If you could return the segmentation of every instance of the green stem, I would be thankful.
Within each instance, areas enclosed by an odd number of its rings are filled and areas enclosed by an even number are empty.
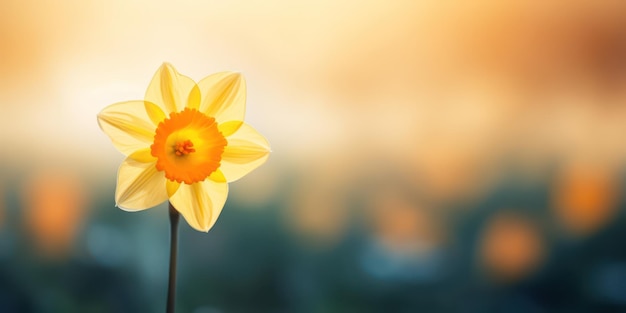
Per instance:
[[[178,236],[178,224],[180,215],[170,202],[169,205],[170,233],[170,253],[169,276],[168,291],[166,313],[174,313],[175,311],[176,276],[177,258]]]

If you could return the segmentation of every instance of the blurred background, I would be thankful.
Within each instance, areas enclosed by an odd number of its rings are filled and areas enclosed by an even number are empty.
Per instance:
[[[163,61],[171,62],[179,71],[197,80],[224,69],[242,71],[248,82],[247,120],[271,141],[273,151],[268,163],[230,186],[230,196],[218,222],[208,234],[197,232],[181,222],[177,310],[192,313],[280,312],[626,312],[626,185],[626,2],[614,1],[277,1],[154,1],[3,0],[0,4],[0,312],[161,312],[165,305],[169,241],[166,205],[131,214],[113,207],[116,171],[123,158],[97,126],[96,114],[110,103],[142,98],[149,81]]]

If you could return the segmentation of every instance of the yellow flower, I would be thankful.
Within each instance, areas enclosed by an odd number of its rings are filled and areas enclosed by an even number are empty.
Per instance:
[[[269,144],[266,139],[244,121],[246,95],[245,81],[239,73],[225,72],[211,75],[196,83],[192,79],[177,72],[171,64],[163,63],[148,86],[144,100],[122,102],[110,105],[97,114],[100,127],[110,138],[114,146],[127,157],[119,167],[115,197],[117,207],[127,211],[137,211],[153,207],[169,199],[172,204],[192,227],[201,231],[208,231],[215,223],[225,203],[228,192],[228,183],[237,180],[265,162],[269,155]]]

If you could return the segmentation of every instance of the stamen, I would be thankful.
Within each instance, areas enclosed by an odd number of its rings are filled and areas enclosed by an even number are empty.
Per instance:
[[[185,141],[182,141],[176,142],[175,149],[175,154],[178,156],[188,155],[188,154],[197,151],[193,148],[193,144],[190,139]]]

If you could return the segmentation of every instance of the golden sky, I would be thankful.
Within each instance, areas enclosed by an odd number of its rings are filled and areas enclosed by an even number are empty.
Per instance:
[[[348,173],[354,164],[366,164],[380,158],[401,163],[443,185],[483,176],[486,171],[511,158],[534,166],[552,158],[570,158],[606,164],[622,164],[626,151],[619,135],[626,130],[624,75],[626,41],[622,3],[605,1],[546,4],[540,1],[475,1],[471,3],[428,1],[88,1],[8,1],[0,3],[0,141],[4,147],[0,154],[7,167],[30,169],[55,165],[96,172],[113,171],[122,158],[97,127],[95,115],[109,103],[142,98],[150,78],[163,61],[170,62],[181,72],[197,80],[211,73],[226,70],[242,71],[248,82],[247,121],[268,137],[274,150],[272,159],[289,160],[313,170],[322,166]]]

